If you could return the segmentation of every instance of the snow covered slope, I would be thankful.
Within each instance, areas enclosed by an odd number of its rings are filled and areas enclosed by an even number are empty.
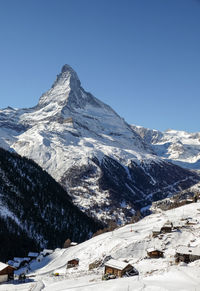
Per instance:
[[[61,247],[66,239],[70,238],[76,241],[83,241],[88,238],[102,226],[87,216],[74,206],[69,195],[48,173],[44,171],[33,161],[21,157],[17,154],[11,153],[0,148],[0,240],[1,244],[0,253],[0,260],[5,261],[15,256],[26,256],[28,251],[33,250],[37,250],[43,247],[47,247],[54,248],[59,246]]]
[[[9,107],[0,111],[0,146],[32,159],[36,162],[66,188],[76,204],[83,210],[92,214],[103,220],[112,219],[119,223],[129,220],[136,210],[151,203],[152,200],[158,200],[196,183],[200,179],[196,174],[180,168],[162,160],[155,155],[150,146],[146,144],[135,130],[107,105],[85,91],[81,86],[77,75],[70,66],[65,65],[50,90],[42,95],[37,106],[27,109],[13,109]]]
[[[200,170],[200,132],[194,133],[189,133],[184,131],[170,130],[163,132],[156,130],[147,129],[142,127],[133,125],[132,127],[142,138],[148,145],[152,147],[152,149],[157,155],[183,167],[196,170]]]
[[[15,285],[9,284],[0,286],[0,290],[11,290],[36,290],[53,291],[70,290],[85,291],[92,290],[135,291],[143,290],[150,291],[189,291],[200,290],[200,259],[187,265],[182,263],[177,265],[174,257],[176,250],[179,246],[199,247],[200,241],[200,203],[194,203],[189,205],[184,206],[164,212],[148,216],[136,223],[127,225],[111,232],[102,234],[71,248],[65,249],[56,249],[55,252],[38,263],[34,261],[30,264],[30,270],[28,274],[32,278],[32,282],[25,284]],[[117,279],[106,282],[101,280],[104,269],[103,264],[96,268],[89,270],[89,264],[99,261],[104,262],[107,256],[111,256],[115,259],[121,261],[125,260],[136,268],[139,272],[139,276]],[[159,237],[152,238],[152,230],[156,227],[162,227],[166,221],[171,221],[174,225],[179,225],[179,229],[175,229],[170,233],[161,234]],[[146,257],[148,248],[158,248],[164,252],[164,257],[156,259]],[[74,258],[79,258],[79,266],[75,268],[66,269],[67,262]],[[188,219],[193,221],[192,225],[187,224]],[[54,273],[60,273],[58,277],[53,276]],[[22,269],[16,273],[22,272]],[[16,289],[20,287],[25,289]]]

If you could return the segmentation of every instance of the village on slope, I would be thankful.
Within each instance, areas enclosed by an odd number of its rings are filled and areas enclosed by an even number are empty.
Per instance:
[[[185,205],[165,211],[160,208],[154,208],[154,213],[133,224],[128,224],[115,230],[98,235],[89,240],[79,244],[73,243],[67,245],[67,248],[51,250],[44,250],[40,253],[29,253],[27,258],[15,258],[7,264],[0,263],[0,290],[52,290],[56,291],[61,290],[93,290],[94,286],[96,290],[107,290],[106,288],[113,290],[200,290],[200,217],[200,201],[198,196],[194,201],[190,200],[186,200]],[[2,282],[9,278],[12,279],[7,282]],[[115,278],[115,280],[106,280]]]

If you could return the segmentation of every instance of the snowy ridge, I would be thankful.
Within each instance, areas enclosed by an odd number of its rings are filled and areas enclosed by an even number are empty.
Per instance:
[[[47,168],[51,175],[58,180],[62,177],[63,173],[72,165],[77,162],[83,165],[88,158],[95,156],[101,160],[104,155],[108,155],[114,158],[121,159],[123,163],[127,164],[130,158],[136,161],[143,159],[152,159],[151,150],[143,143],[141,139],[122,118],[117,115],[109,106],[98,100],[89,93],[86,93],[80,86],[80,82],[75,72],[66,64],[51,89],[40,98],[39,103],[35,108],[18,110],[6,109],[0,111],[0,118],[3,114],[7,121],[2,128],[8,126],[8,119],[14,122],[9,125],[14,130],[16,126],[25,125],[29,128],[22,133],[15,132],[10,136],[14,135],[17,141],[13,143],[8,136],[1,135],[2,145],[5,144],[22,155],[28,156],[38,162],[42,167]],[[57,160],[55,164],[48,162],[51,158]],[[62,159],[60,156],[61,152],[56,151],[62,151]]]
[[[129,124],[124,121],[114,110],[83,89],[76,73],[69,65],[65,65],[53,84],[52,88],[42,95],[37,106],[27,109],[14,109],[9,107],[0,111],[0,146],[32,159],[37,163],[66,188],[76,204],[83,210],[101,219],[113,219],[121,223],[128,221],[136,210],[151,203],[151,200],[157,200],[196,183],[200,179],[196,174],[183,170],[165,162],[156,155],[152,149]],[[119,205],[125,201],[128,210],[126,214]],[[189,182],[182,187],[180,182],[187,177]],[[171,187],[171,191],[162,189],[177,183],[176,187]],[[145,198],[152,192],[154,193],[150,200]]]
[[[200,170],[200,132],[194,133],[189,133],[185,131],[179,131],[170,129],[166,131],[162,132],[155,130],[148,129],[138,126],[132,125],[132,127],[143,139],[147,143],[151,146],[153,151],[159,156],[172,162],[183,167],[196,170]]]

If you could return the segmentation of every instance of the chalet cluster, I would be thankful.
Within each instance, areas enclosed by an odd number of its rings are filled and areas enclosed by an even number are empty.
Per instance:
[[[69,260],[67,263],[67,269],[77,267],[79,264],[79,259],[77,258],[76,258]]]
[[[124,262],[116,260],[111,258],[111,256],[107,256],[104,261],[100,260],[96,261],[90,264],[89,265],[89,270],[104,266],[104,275],[102,279],[105,280],[112,279],[117,277],[130,276],[138,275],[139,274],[137,270],[130,264],[128,262]],[[79,264],[79,259],[77,258],[76,258],[69,260],[67,263],[67,269],[77,267]],[[60,274],[56,272],[54,275],[58,275]]]
[[[173,222],[168,221],[160,228],[154,228],[152,232],[152,237],[156,237],[160,238],[162,237],[164,233],[170,233],[170,232],[178,230],[182,228],[187,228],[198,223],[198,221],[190,217],[185,217],[187,218],[184,218],[179,222],[175,224],[171,223]],[[196,247],[184,246],[180,246],[176,249],[175,254],[175,262],[178,263],[180,262],[189,263],[200,259],[200,248]],[[148,257],[153,258],[160,258],[164,257],[164,253],[163,250],[160,250],[155,248],[147,249],[147,253]]]
[[[22,258],[20,257],[14,257],[13,260],[9,260],[6,265],[5,263],[0,262],[0,283],[5,282],[9,280],[13,280],[14,278],[14,271],[19,269],[20,268],[24,267],[24,268],[28,266],[32,260],[35,260],[39,262],[45,257],[53,253],[53,250],[45,249],[39,253],[37,252],[29,252],[27,256],[27,257]]]
[[[175,258],[175,263],[181,263],[179,262],[189,263],[200,259],[200,248],[196,247],[180,246],[176,249]],[[147,253],[148,257],[153,258],[160,258],[164,257],[164,252],[161,250],[155,248],[151,248],[147,250]]]
[[[152,237],[156,237],[161,234],[168,233],[172,232],[172,231],[174,227],[172,222],[168,221],[160,228],[157,228],[159,227],[153,229],[152,233]]]
[[[185,217],[187,218],[183,218],[181,221],[174,223],[168,221],[164,224],[163,225],[163,226],[159,228],[160,227],[153,228],[152,233],[152,238],[159,237],[161,238],[163,234],[167,233],[171,233],[172,231],[176,231],[181,229],[182,228],[188,228],[190,226],[195,225],[199,222],[197,220],[193,219],[190,217]]]
[[[27,256],[27,257],[22,258],[18,257],[14,257],[13,260],[9,260],[8,263],[8,264],[16,269],[16,270],[22,267],[24,267],[28,265],[32,260],[37,260],[39,262],[45,257],[53,253],[53,250],[44,249],[44,250],[39,253],[37,252],[29,252]]]

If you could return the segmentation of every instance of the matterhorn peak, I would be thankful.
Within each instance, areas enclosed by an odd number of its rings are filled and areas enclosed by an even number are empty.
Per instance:
[[[48,105],[50,103],[57,103],[61,105],[70,105],[70,103],[77,103],[78,99],[81,98],[81,84],[77,74],[73,69],[72,67],[66,64],[62,67],[60,74],[57,77],[50,90],[49,90],[44,94],[41,97],[38,105],[41,106],[39,107]]]
[[[61,72],[57,77],[57,78],[52,87],[53,87],[60,83],[63,85],[66,83],[67,83],[67,86],[69,81],[69,85],[72,90],[76,90],[78,86],[78,88],[79,88],[81,84],[77,74],[70,65],[66,64],[62,67]]]
[[[67,72],[71,72],[76,73],[70,65],[66,64],[62,67],[61,72],[63,73]]]
[[[70,65],[66,64],[62,67],[60,75],[58,76],[63,77],[67,77],[65,76],[72,78],[70,79],[75,79],[80,82],[80,81],[76,72],[75,71]]]

